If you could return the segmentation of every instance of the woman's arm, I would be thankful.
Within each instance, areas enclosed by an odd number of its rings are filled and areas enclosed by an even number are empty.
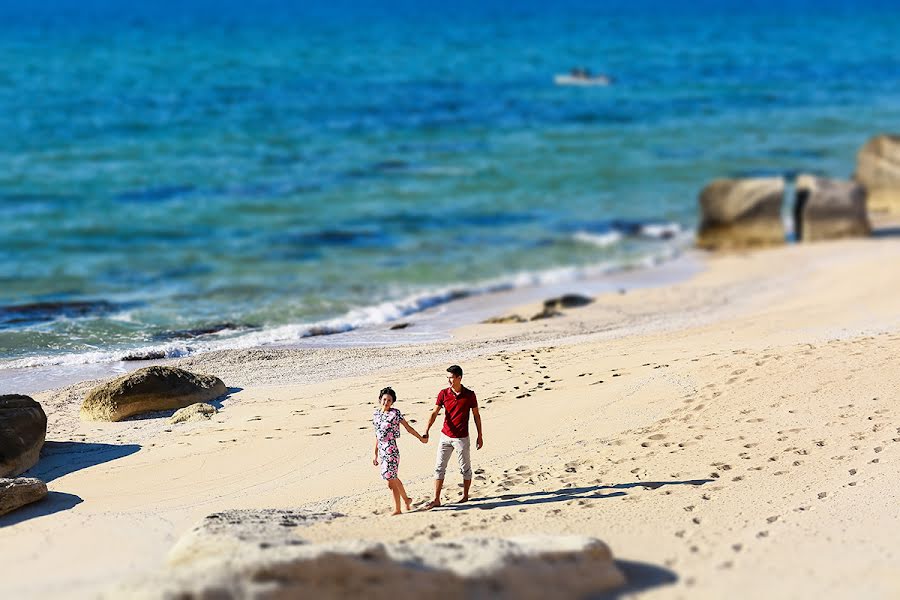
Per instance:
[[[378,438],[376,434],[375,441],[374,454],[373,465],[377,466],[379,464],[378,457]]]
[[[407,422],[405,418],[401,418],[401,423],[407,431],[421,441],[422,443],[426,443],[426,439],[422,436]]]

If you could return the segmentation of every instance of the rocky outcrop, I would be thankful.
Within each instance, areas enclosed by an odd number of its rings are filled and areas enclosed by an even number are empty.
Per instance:
[[[708,249],[737,249],[785,244],[785,230],[781,215],[784,191],[784,181],[780,178],[752,178],[748,179],[719,179],[712,182],[703,189],[699,198],[701,221],[697,239],[698,247]]]
[[[212,415],[218,412],[214,406],[206,403],[196,403],[178,410],[169,419],[169,424],[176,424],[186,422],[190,422],[205,421],[210,419]]]
[[[803,242],[867,236],[872,233],[866,207],[866,190],[857,182],[822,178],[809,175],[800,175],[796,182],[795,223],[799,239]]]
[[[867,142],[858,152],[855,180],[864,186],[867,192],[867,202],[869,211],[890,214],[900,214],[900,136],[894,135],[878,135]]]
[[[14,476],[24,472],[36,464],[46,436],[47,418],[40,404],[27,395],[0,395],[0,477]]]
[[[577,536],[529,536],[506,538],[473,538],[415,543],[382,543],[358,540],[317,544],[305,543],[297,534],[296,527],[335,516],[286,510],[283,514],[262,514],[249,520],[257,522],[248,528],[247,516],[254,511],[231,511],[210,516],[176,545],[169,557],[170,569],[165,575],[117,590],[132,597],[217,597],[272,598],[311,597],[326,599],[357,597],[388,600],[494,598],[504,599],[585,598],[625,584],[624,577],[614,563],[608,546],[593,538]],[[290,521],[286,527],[279,522],[286,517]]]
[[[172,367],[153,366],[140,369],[99,386],[90,391],[85,399],[81,408],[81,418],[88,420],[118,421],[134,415],[149,412],[182,408],[198,402],[206,402],[224,395],[228,390],[219,378],[209,375],[200,375]]]
[[[48,491],[45,483],[39,479],[33,478],[0,478],[0,515],[6,514],[23,506],[40,500],[46,496]]]

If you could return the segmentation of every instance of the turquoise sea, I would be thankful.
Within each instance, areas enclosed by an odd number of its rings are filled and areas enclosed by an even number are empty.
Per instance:
[[[715,176],[812,172],[844,177],[853,173],[856,150],[874,133],[896,130],[900,117],[900,5],[886,2],[535,2],[332,2],[312,9],[303,3],[161,2],[138,8],[119,2],[48,0],[37,7],[0,1],[0,369],[112,361],[128,356],[174,356],[215,347],[294,342],[306,336],[388,323],[458,297],[667,260],[691,242],[698,190]],[[609,86],[555,86],[553,76],[583,66],[613,78]]]

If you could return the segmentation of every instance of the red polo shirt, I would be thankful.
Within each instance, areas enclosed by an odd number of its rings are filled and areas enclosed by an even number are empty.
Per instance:
[[[476,396],[473,391],[463,386],[459,394],[455,394],[451,388],[444,389],[438,394],[436,405],[445,408],[445,418],[442,433],[451,438],[465,438],[469,436],[468,427],[470,409],[478,407]]]

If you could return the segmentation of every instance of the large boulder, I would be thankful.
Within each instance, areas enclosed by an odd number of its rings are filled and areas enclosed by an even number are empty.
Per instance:
[[[285,510],[252,518],[251,511],[230,511],[209,516],[176,545],[169,557],[170,570],[162,575],[128,585],[114,593],[130,597],[257,598],[292,598],[313,597],[326,600],[352,597],[391,600],[494,598],[535,600],[549,597],[570,599],[590,597],[625,584],[624,577],[615,564],[608,546],[590,537],[537,535],[506,538],[467,538],[443,541],[384,543],[359,540],[308,544],[297,535],[296,528],[336,516]]]
[[[40,404],[27,395],[0,395],[0,477],[14,476],[24,472],[36,464],[45,440],[47,425],[47,418]]]
[[[900,214],[900,136],[894,135],[879,135],[870,139],[858,152],[855,179],[866,188],[868,199],[868,209],[873,212],[892,214]]]
[[[177,368],[162,366],[150,366],[133,372],[101,385],[90,391],[85,399],[81,408],[81,418],[87,420],[117,421],[142,413],[182,408],[198,402],[206,402],[224,395],[227,391],[223,382],[215,376],[191,373]]]
[[[33,478],[0,478],[0,515],[2,515],[39,500],[45,497],[48,491],[45,483],[39,479]]]
[[[785,231],[781,213],[784,193],[784,182],[782,178],[749,178],[745,179],[718,179],[707,185],[700,194],[701,221],[697,239],[698,247],[709,249],[735,249],[785,244]]]
[[[871,228],[866,208],[866,191],[858,182],[836,180],[807,175],[800,175],[796,182],[795,222],[798,238],[804,242],[866,236],[871,235]]]

